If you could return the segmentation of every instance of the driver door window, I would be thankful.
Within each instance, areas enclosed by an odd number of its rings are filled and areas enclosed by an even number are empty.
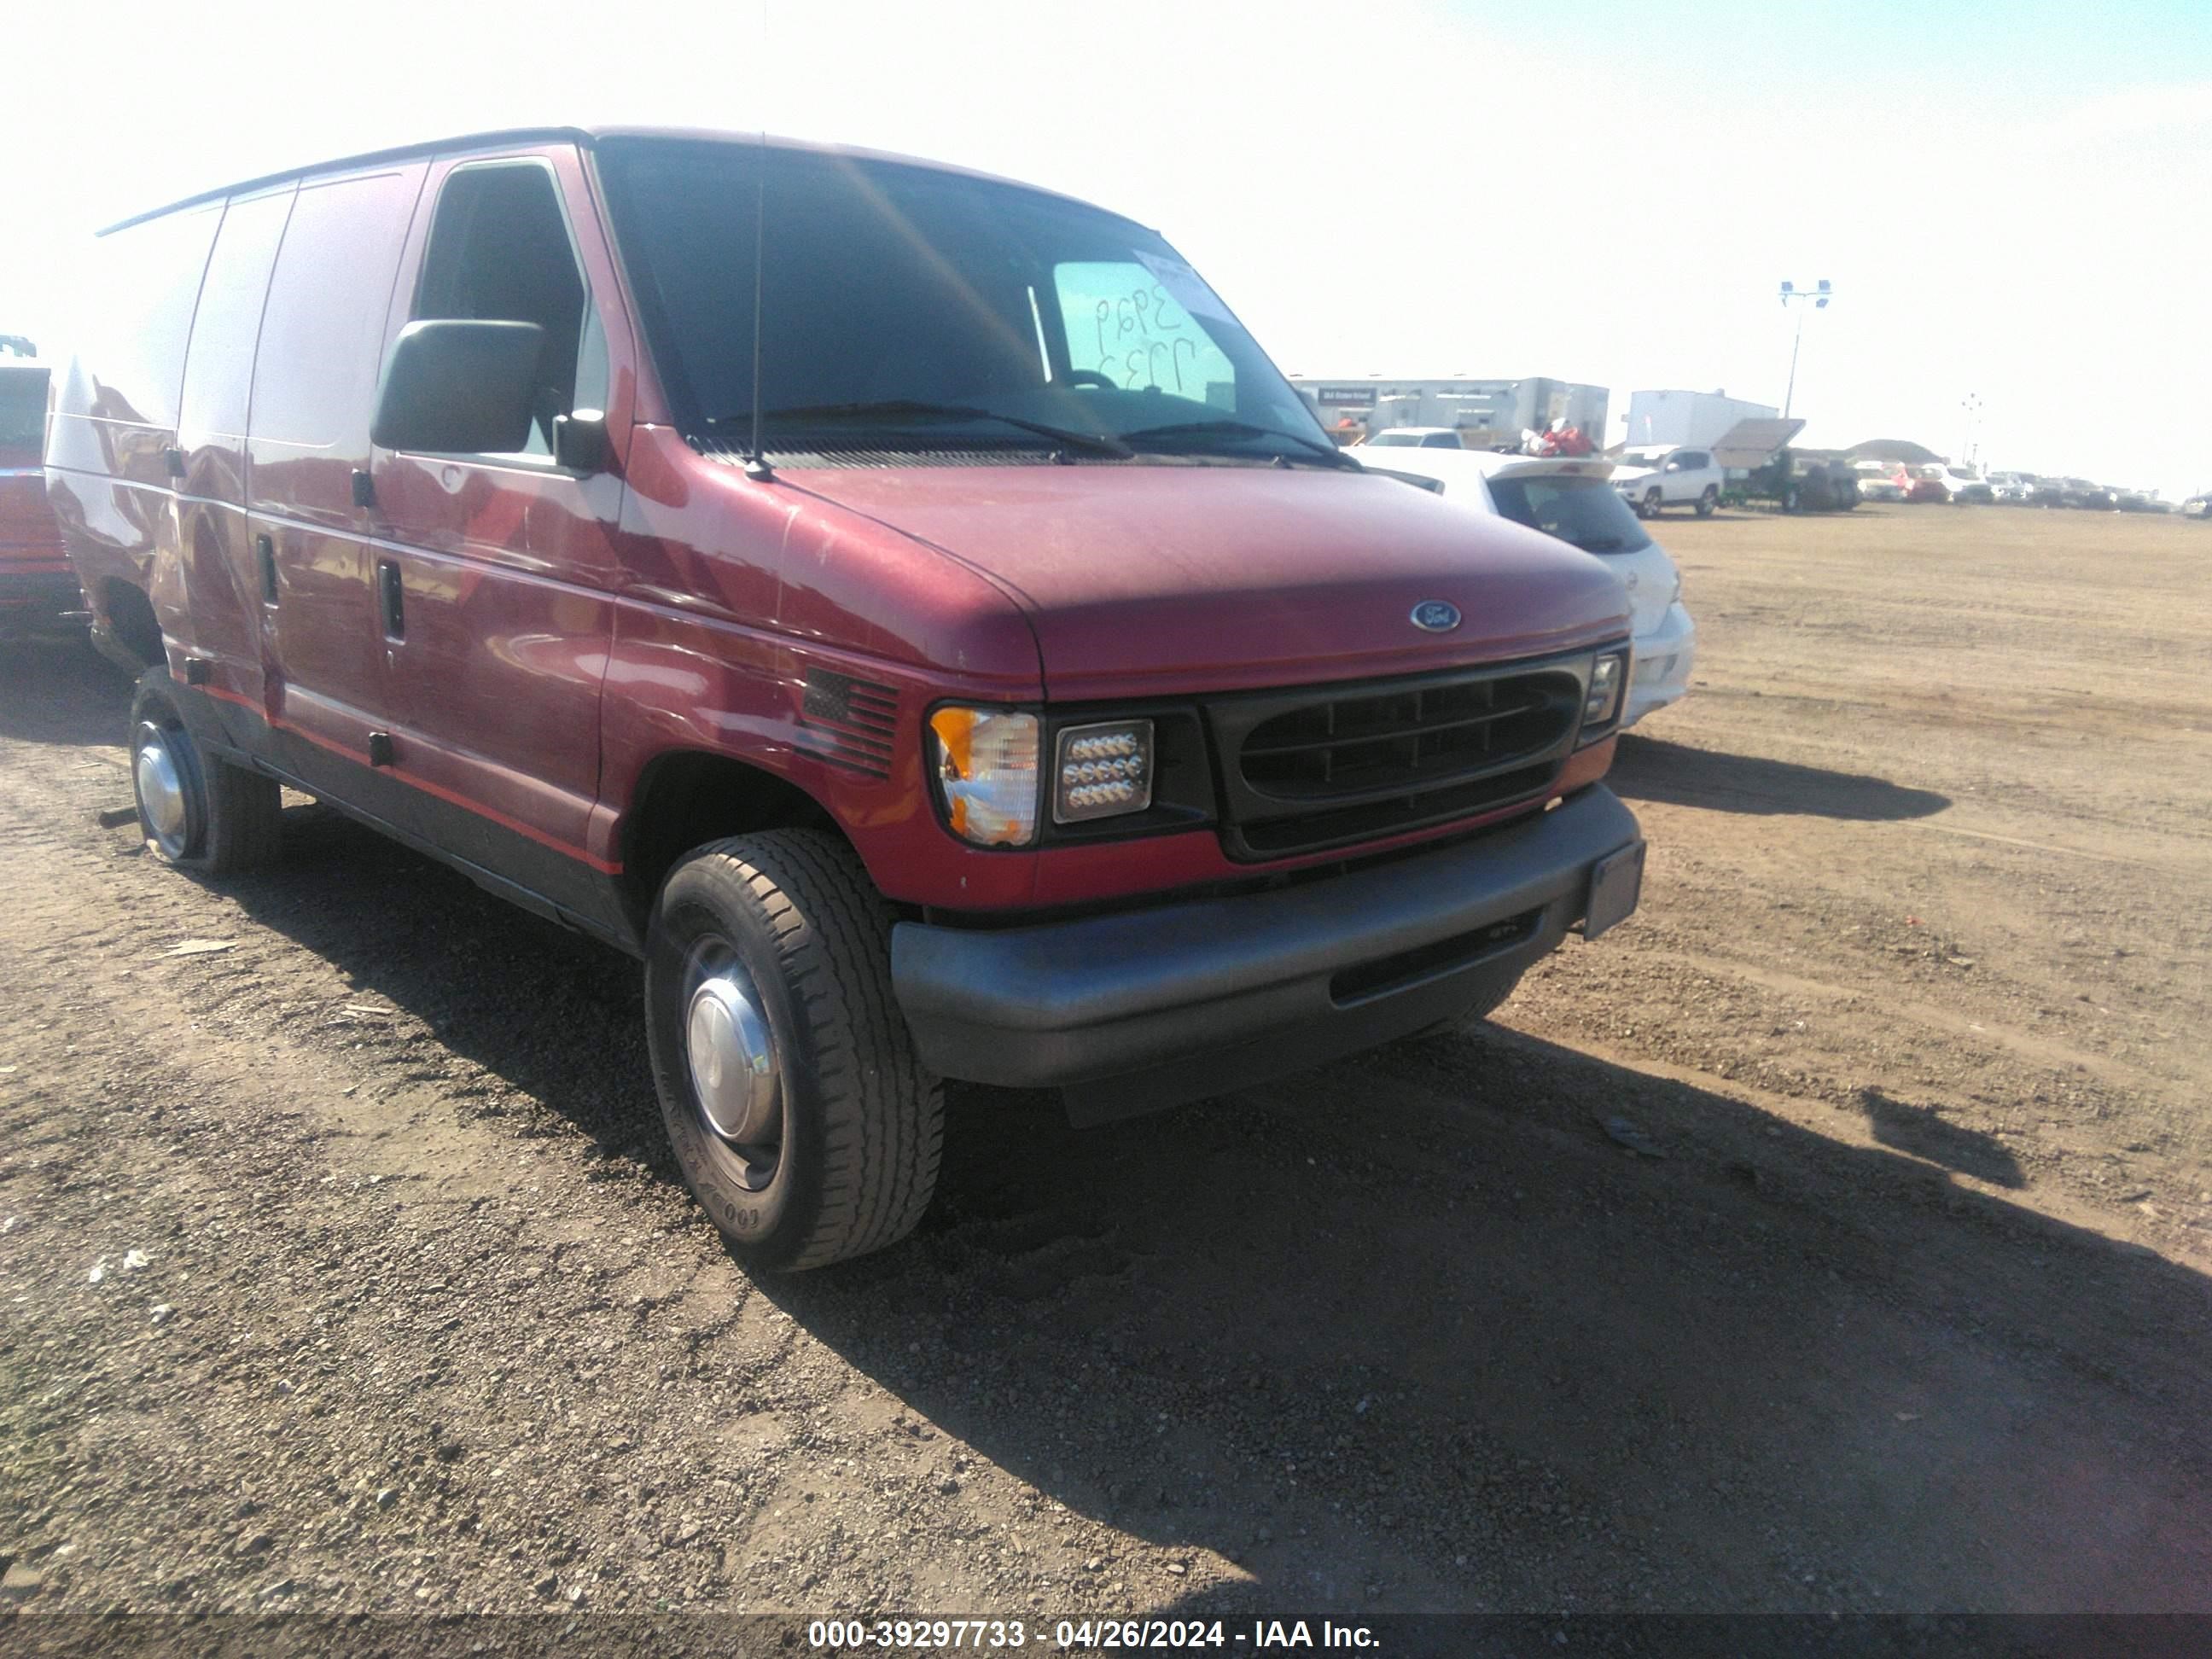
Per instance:
[[[446,180],[434,221],[414,313],[416,319],[511,320],[537,323],[545,332],[531,436],[521,454],[550,460],[555,417],[605,405],[607,349],[574,251],[550,170],[533,161],[456,168]]]

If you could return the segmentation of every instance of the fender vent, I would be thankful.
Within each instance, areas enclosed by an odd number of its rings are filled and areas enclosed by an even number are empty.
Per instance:
[[[896,719],[896,693],[890,687],[816,667],[807,670],[803,682],[799,747],[817,757],[878,780],[889,778]]]

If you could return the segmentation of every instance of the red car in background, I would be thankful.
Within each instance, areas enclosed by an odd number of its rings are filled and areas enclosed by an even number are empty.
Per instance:
[[[1940,465],[1911,468],[1903,499],[1909,502],[1927,502],[1947,503],[1951,500],[1951,489]]]
[[[42,456],[48,388],[48,367],[39,363],[0,363],[0,640],[33,634],[73,632],[83,623],[80,590],[46,495]]]

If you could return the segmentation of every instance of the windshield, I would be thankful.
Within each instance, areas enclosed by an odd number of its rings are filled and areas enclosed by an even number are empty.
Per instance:
[[[1368,447],[1419,447],[1423,441],[1419,434],[1406,430],[1391,430],[1376,434],[1367,441]]]
[[[1623,452],[1620,459],[1620,465],[1631,467],[1645,468],[1656,468],[1671,452],[1664,449],[1653,450],[1630,450]]]
[[[734,447],[750,442],[756,215],[765,222],[760,390],[769,452],[834,448],[1066,448],[1056,434],[1109,440],[1093,450],[1118,453],[1122,434],[1146,432],[1145,452],[1336,459],[1336,451],[1306,406],[1216,296],[1160,237],[1121,217],[1027,189],[915,165],[723,143],[610,139],[599,151],[617,230],[680,424]]]
[[[0,374],[0,449],[39,451],[42,447],[47,399],[47,374],[43,369],[33,372],[12,371]]]
[[[1651,540],[1632,510],[1603,479],[1586,475],[1538,475],[1489,479],[1490,493],[1502,515],[1594,553],[1630,552],[1649,546]]]

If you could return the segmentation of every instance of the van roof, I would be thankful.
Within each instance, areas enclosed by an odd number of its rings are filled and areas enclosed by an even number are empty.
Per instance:
[[[605,138],[640,138],[690,143],[723,143],[831,155],[915,167],[1012,186],[1102,211],[1111,211],[1060,192],[1000,176],[931,160],[864,148],[793,138],[764,132],[617,125],[501,129],[461,135],[339,157],[275,172],[216,187],[123,219],[97,232],[102,236],[187,208],[221,200],[234,194],[324,173],[385,162],[423,158],[451,152],[526,143],[566,142],[588,148]]]

